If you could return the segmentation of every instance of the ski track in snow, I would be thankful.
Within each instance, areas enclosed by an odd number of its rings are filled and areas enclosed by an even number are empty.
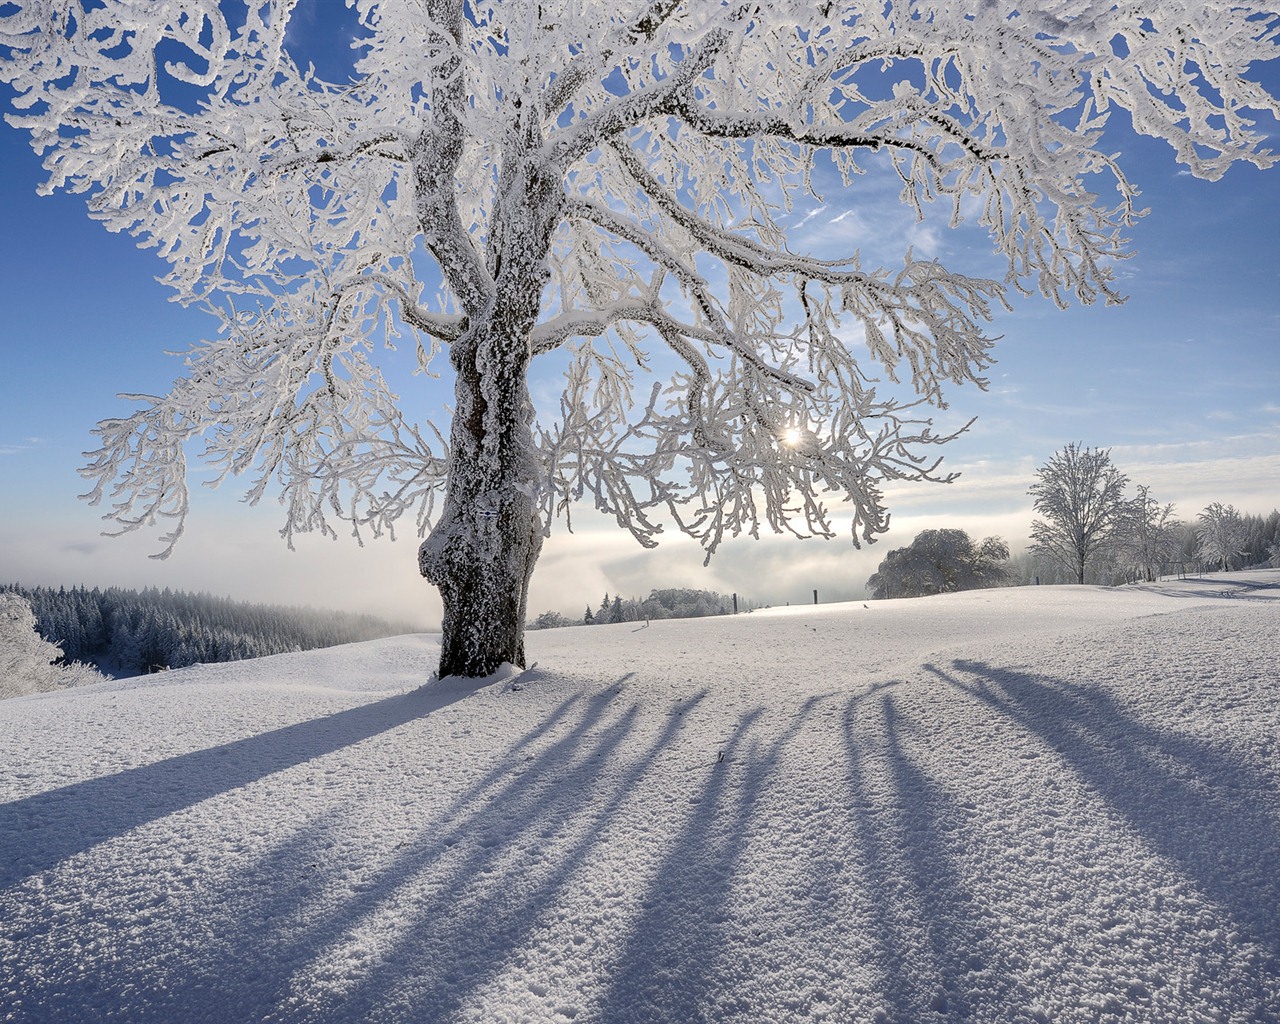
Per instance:
[[[421,682],[435,665],[436,638],[417,636],[176,672],[0,702],[0,1022],[762,1022],[1268,1022],[1280,1016],[1280,570],[1113,590],[1069,586],[986,591],[929,599],[766,610],[739,617],[530,632],[531,671],[480,683]]]

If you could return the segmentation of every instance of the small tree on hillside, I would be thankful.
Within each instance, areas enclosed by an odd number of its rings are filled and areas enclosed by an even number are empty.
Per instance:
[[[1032,550],[1056,561],[1070,571],[1079,584],[1084,584],[1087,564],[1116,537],[1127,521],[1128,506],[1123,496],[1127,478],[1111,463],[1109,450],[1086,448],[1073,442],[1059,451],[1036,471],[1037,481],[1030,489],[1034,511],[1043,518],[1032,522]]]
[[[1009,577],[1004,564],[1010,556],[1007,544],[998,537],[987,537],[978,545],[962,530],[956,529],[924,530],[906,547],[890,551],[866,584],[875,599],[921,596],[1004,585]]]
[[[1180,521],[1173,516],[1173,504],[1161,505],[1151,498],[1148,487],[1139,484],[1136,497],[1129,503],[1119,527],[1118,544],[1122,559],[1146,581],[1153,582],[1164,566],[1176,559],[1181,544]]]
[[[1242,515],[1232,506],[1214,502],[1199,514],[1197,557],[1225,571],[1233,567],[1243,551],[1247,537]]]
[[[20,595],[12,592],[0,592],[0,699],[46,691],[98,681],[104,678],[90,667],[77,663],[67,665],[57,664],[63,653],[60,647],[44,639],[37,630],[37,621],[28,601]]]
[[[334,516],[379,535],[407,512],[427,534],[417,559],[443,600],[441,674],[486,675],[504,661],[521,663],[528,587],[550,519],[584,497],[648,547],[668,521],[713,552],[725,537],[767,529],[832,537],[832,511],[849,515],[854,543],[885,532],[884,481],[939,479],[937,435],[919,405],[943,406],[945,386],[982,382],[992,346],[984,327],[1009,284],[1063,302],[1119,301],[1110,271],[1140,210],[1104,129],[1115,108],[1142,134],[1167,141],[1195,175],[1217,179],[1234,161],[1275,162],[1246,112],[1280,107],[1251,77],[1253,64],[1277,56],[1275,5],[1171,0],[1148,4],[1049,0],[1040,4],[677,0],[347,0],[352,23],[308,33],[306,18],[341,16],[342,6],[281,1],[9,0],[0,5],[0,65],[55,187],[86,194],[95,218],[157,250],[180,302],[203,305],[221,319],[221,333],[186,354],[187,375],[128,417],[103,421],[86,473],[124,531],[170,519],[176,543],[188,509],[185,446],[198,438],[220,476],[248,474],[252,503],[278,484],[286,507],[285,533],[332,530]],[[940,198],[955,222],[974,215],[1005,263],[1003,282],[970,276],[908,250],[898,266],[851,249],[834,260],[806,250],[789,217],[797,200],[850,203],[888,178],[913,212]],[[444,431],[407,420],[376,363],[383,340],[409,332],[423,371],[447,359],[455,376],[452,422]],[[569,367],[558,419],[535,421],[527,379],[532,359],[560,349]],[[333,37],[353,39],[351,60],[334,59]],[[896,397],[876,379],[902,377],[912,391]]]
[[[581,624],[569,619],[557,611],[547,611],[542,613],[529,623],[527,628],[537,630],[567,627]]]

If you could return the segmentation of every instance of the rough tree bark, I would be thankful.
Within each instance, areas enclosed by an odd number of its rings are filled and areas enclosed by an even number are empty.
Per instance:
[[[533,486],[538,470],[533,461],[532,410],[525,382],[527,340],[516,330],[505,329],[495,319],[454,346],[452,359],[457,375],[455,390],[457,405],[451,435],[451,461],[443,515],[419,550],[420,573],[438,588],[443,604],[442,645],[439,676],[487,676],[505,662],[524,666],[523,625],[526,619],[528,586],[542,544],[542,524],[537,514]]]
[[[534,158],[540,144],[535,119],[516,116],[521,128],[509,148],[501,177],[488,270],[492,283],[480,309],[467,309],[469,329],[451,347],[450,359],[456,373],[454,412],[443,514],[419,550],[419,571],[440,591],[443,607],[440,676],[487,677],[506,662],[523,667],[528,588],[541,547],[544,527],[538,512],[538,494],[542,473],[532,431],[534,412],[526,383],[532,352],[530,337],[539,315],[553,231],[563,208],[560,171]]]

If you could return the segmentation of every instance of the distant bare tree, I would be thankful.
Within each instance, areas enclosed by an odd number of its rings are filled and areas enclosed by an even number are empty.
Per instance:
[[[1008,574],[1003,564],[1009,557],[1008,545],[999,537],[987,537],[977,544],[961,529],[924,530],[906,547],[890,551],[866,583],[874,599],[920,596],[999,586],[1006,582]]]
[[[1246,532],[1242,516],[1233,506],[1214,502],[1199,514],[1198,540],[1197,555],[1203,560],[1214,564],[1224,571],[1231,569],[1246,544]]]
[[[1129,502],[1119,541],[1121,557],[1149,583],[1156,579],[1162,567],[1175,559],[1180,545],[1179,527],[1183,524],[1173,515],[1174,504],[1161,505],[1150,496],[1148,487],[1139,484],[1137,497]]]
[[[1045,518],[1032,521],[1033,551],[1058,562],[1074,574],[1078,583],[1084,584],[1087,563],[1117,535],[1126,522],[1128,506],[1122,494],[1129,479],[1110,462],[1110,450],[1087,448],[1073,442],[1059,451],[1036,471],[1037,481],[1029,490],[1035,512]]]

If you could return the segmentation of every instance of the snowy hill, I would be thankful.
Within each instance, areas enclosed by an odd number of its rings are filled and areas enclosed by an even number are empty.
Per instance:
[[[922,600],[779,609],[735,617],[531,632],[531,672],[478,686],[424,681],[435,660],[435,637],[417,636],[181,671],[0,703],[0,1021],[285,1022],[1016,1021],[1280,1021],[1280,570],[1112,590],[1052,587],[976,592]]]

